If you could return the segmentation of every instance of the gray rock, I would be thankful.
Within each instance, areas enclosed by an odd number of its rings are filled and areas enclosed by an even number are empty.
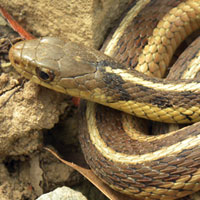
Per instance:
[[[88,199],[79,192],[71,189],[67,187],[63,186],[63,187],[58,188],[53,191],[46,194],[41,195],[40,197],[35,200],[86,200]]]

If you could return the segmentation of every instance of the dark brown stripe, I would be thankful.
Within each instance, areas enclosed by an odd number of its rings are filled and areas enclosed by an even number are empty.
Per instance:
[[[113,73],[109,73],[105,72],[103,68],[98,69],[102,72],[102,76],[98,82],[105,82],[100,87],[102,91],[109,99],[109,103],[113,102],[124,101],[132,100],[138,102],[150,104],[157,106],[161,108],[167,108],[182,107],[187,109],[193,106],[200,107],[200,92],[186,91],[168,91],[156,89],[134,83],[130,81],[125,82],[121,77],[121,76]],[[200,83],[200,81],[196,80],[179,80],[175,81],[158,79],[149,77],[139,72],[130,70],[126,72],[132,74],[133,76],[142,78],[147,81],[149,81],[153,83],[157,83],[165,85],[170,84],[175,85],[181,83],[188,84],[193,82]]]

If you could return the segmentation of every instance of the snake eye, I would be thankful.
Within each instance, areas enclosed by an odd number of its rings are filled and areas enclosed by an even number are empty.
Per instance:
[[[36,73],[38,77],[42,80],[46,82],[49,82],[53,80],[55,76],[53,72],[53,71],[46,69],[41,70],[41,69],[37,67],[36,69]]]

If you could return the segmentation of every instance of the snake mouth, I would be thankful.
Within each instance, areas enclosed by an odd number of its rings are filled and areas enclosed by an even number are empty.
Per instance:
[[[52,82],[54,78],[54,74],[51,72],[50,71],[48,75],[47,72],[42,71],[37,67],[33,66],[30,62],[25,64],[25,63],[20,60],[21,58],[21,53],[19,48],[15,48],[15,46],[12,46],[9,52],[9,57],[11,64],[19,74],[20,74],[27,79],[29,79],[34,82],[50,89],[52,89],[54,86]],[[57,91],[62,92],[64,92],[64,89],[59,88],[59,91],[57,88]]]
[[[11,47],[9,51],[9,57],[11,64],[15,69],[20,74],[27,79],[29,79],[34,82],[50,89],[55,88],[54,83],[53,81],[55,76],[53,72],[53,71],[43,68],[43,70],[42,70],[36,66],[34,59],[23,59],[23,55],[24,41],[20,42]],[[62,92],[65,90],[60,87],[58,91],[58,88],[57,91]]]
[[[23,74],[21,75],[27,79],[31,79],[33,76],[33,75],[30,71],[25,69],[25,67],[23,68],[21,64],[16,62],[14,63],[11,62],[12,65],[19,74]]]
[[[11,65],[15,68],[18,73],[23,74],[24,77],[28,79],[31,79],[32,75],[32,71],[31,73],[30,68],[27,69],[27,68],[24,63],[23,63],[21,59],[22,51],[23,46],[24,46],[22,42],[19,42],[18,44],[17,42],[17,46],[15,45],[12,46],[9,51],[9,59],[11,63]]]
[[[48,88],[52,90],[53,89],[57,91],[62,93],[66,93],[65,89],[62,87],[57,87],[49,80],[53,77],[47,77],[49,76],[42,71],[39,72],[39,68],[36,68],[32,70],[36,72],[34,73],[33,74],[30,70],[26,70],[22,68],[20,64],[16,64],[16,62],[14,65],[12,64],[18,73],[19,73],[24,77],[29,80],[42,86]],[[43,80],[46,79],[46,81]],[[44,78],[39,78],[42,77]]]

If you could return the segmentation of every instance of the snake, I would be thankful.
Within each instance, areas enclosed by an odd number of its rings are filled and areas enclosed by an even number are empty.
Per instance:
[[[113,189],[135,198],[148,200],[153,199],[167,200],[180,198],[200,190],[200,121],[200,85],[200,81],[194,78],[175,80],[161,79],[166,73],[167,68],[175,51],[183,40],[200,27],[200,0],[138,0],[133,2],[111,38],[103,48],[104,52],[70,41],[65,41],[56,37],[47,37],[19,42],[12,46],[9,52],[9,59],[16,70],[26,78],[47,88],[86,100],[81,103],[80,138],[81,146],[87,162],[95,174]],[[170,123],[193,124],[178,130],[165,134],[148,136],[140,131],[145,127],[143,123],[139,129],[137,123],[132,122],[135,116],[149,120]],[[177,65],[184,67],[187,65],[187,70],[191,72],[198,68],[200,59],[199,41],[191,46],[196,51],[183,56]],[[189,61],[184,60],[189,57]]]

